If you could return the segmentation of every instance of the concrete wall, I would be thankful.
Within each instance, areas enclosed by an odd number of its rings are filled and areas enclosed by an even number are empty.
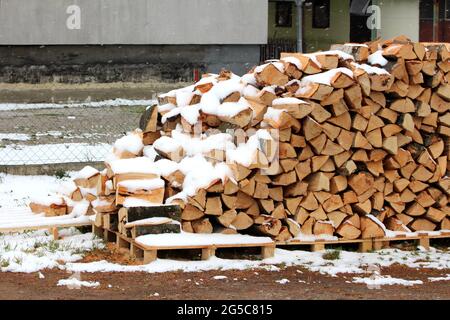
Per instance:
[[[143,82],[156,80],[165,82],[192,81],[194,68],[204,72],[218,72],[222,68],[226,68],[238,74],[244,74],[255,65],[259,63],[260,50],[258,45],[115,45],[105,46],[0,46],[0,82],[9,83],[46,83],[50,82],[63,83],[75,83],[98,82],[104,83],[115,82]]]
[[[0,45],[44,45],[89,44],[262,44],[267,42],[268,0],[96,0],[0,0]],[[79,14],[80,28],[77,29],[77,11],[66,12],[70,5],[77,5],[80,9]]]
[[[320,50],[329,50],[331,44],[349,42],[350,27],[349,0],[331,0],[330,6],[330,11],[331,15],[330,20],[330,27],[326,29],[318,29],[312,27],[312,6],[305,5],[304,10],[304,29],[303,36],[304,34],[305,52],[312,52]]]
[[[385,39],[391,38],[400,35],[406,35],[414,41],[419,41],[419,0],[378,0],[376,4],[380,5],[381,11],[381,30],[378,30],[377,35]]]

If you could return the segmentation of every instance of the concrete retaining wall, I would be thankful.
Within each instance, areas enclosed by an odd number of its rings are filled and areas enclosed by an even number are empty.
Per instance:
[[[193,69],[198,69],[202,72],[218,72],[223,67],[229,69],[238,74],[243,74],[259,62],[259,45],[109,45],[107,46],[0,46],[0,82],[9,83],[45,83],[49,82],[70,83],[101,82],[141,82],[154,80],[168,82],[193,81]]]

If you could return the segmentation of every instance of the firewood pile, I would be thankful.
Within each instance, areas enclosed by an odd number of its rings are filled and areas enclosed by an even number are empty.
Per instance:
[[[181,209],[181,227],[184,232],[207,233],[244,233],[270,236],[279,241],[312,237],[336,237],[346,239],[381,237],[392,232],[428,231],[450,229],[450,180],[447,176],[450,168],[450,45],[437,43],[414,43],[403,36],[385,41],[379,40],[365,44],[332,45],[331,50],[312,54],[282,53],[281,58],[256,67],[241,78],[224,69],[218,74],[206,74],[196,84],[158,96],[158,104],[147,108],[141,120],[140,128],[117,141],[103,171],[74,181],[100,220],[103,213],[117,213],[117,229],[126,235],[128,222],[127,213],[156,204],[176,205]],[[172,223],[178,226],[172,219],[147,221],[151,225]],[[166,232],[180,232],[178,227],[165,227]]]

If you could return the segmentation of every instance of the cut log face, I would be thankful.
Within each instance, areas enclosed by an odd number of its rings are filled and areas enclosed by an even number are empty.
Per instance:
[[[191,221],[192,227],[195,233],[212,233],[213,231],[213,227],[208,218],[202,218],[202,219]]]
[[[188,221],[193,221],[198,219],[204,216],[204,213],[199,209],[194,206],[187,204],[184,209],[181,216],[182,219]]]
[[[316,221],[313,228],[313,234],[317,236],[321,235],[325,235],[332,236],[334,232],[334,229],[332,223],[323,221]]]
[[[266,218],[264,222],[257,226],[256,227],[259,232],[264,235],[269,236],[276,236],[280,233],[282,225],[281,221],[277,219],[270,218]]]
[[[374,183],[374,179],[372,175],[371,174],[362,172],[356,175],[351,176],[348,182],[349,185],[352,189],[357,195],[360,195],[367,191],[368,189],[373,187]]]
[[[66,215],[68,209],[66,204],[54,204],[48,205],[37,203],[32,202],[28,205],[33,213],[45,213],[45,217],[46,215],[48,217]]]
[[[243,212],[239,212],[234,219],[231,224],[236,230],[243,230],[247,229],[253,225],[253,220],[250,216]]]
[[[157,131],[157,127],[158,111],[157,105],[153,105],[149,107],[148,107],[142,115],[140,119],[139,127],[144,133]]]
[[[258,82],[267,85],[279,85],[281,86],[286,84],[289,80],[288,76],[284,74],[274,65],[270,63],[259,72],[257,72],[255,76]]]
[[[345,222],[341,224],[336,231],[342,238],[351,240],[356,239],[361,235],[361,231],[349,222]]]
[[[227,210],[221,215],[217,217],[217,219],[221,225],[228,228],[232,223],[236,217],[237,216],[237,212],[234,210]]]
[[[220,216],[223,212],[222,209],[222,205],[221,198],[219,197],[210,197],[212,198],[208,198],[206,202],[205,214],[212,215]]]
[[[361,235],[363,239],[372,238],[380,238],[385,236],[385,232],[381,226],[380,227],[381,222],[378,223],[368,217],[364,216],[362,217],[361,218]]]
[[[410,228],[415,231],[431,231],[435,230],[436,226],[434,223],[426,219],[420,219],[422,218],[414,220],[410,225]]]

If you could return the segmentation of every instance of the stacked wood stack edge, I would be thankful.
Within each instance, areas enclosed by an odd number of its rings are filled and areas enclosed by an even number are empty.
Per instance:
[[[402,36],[387,41],[379,40],[365,44],[332,45],[331,50],[312,54],[282,53],[281,58],[256,67],[241,78],[224,69],[218,74],[206,74],[195,84],[159,96],[158,105],[148,107],[141,120],[140,128],[117,141],[103,171],[86,168],[81,171],[71,192],[57,201],[31,204],[32,210],[54,214],[70,213],[79,201],[88,201],[84,208],[90,213],[96,213],[96,223],[101,226],[106,218],[121,233],[134,237],[145,233],[176,232],[246,234],[269,236],[275,240],[331,238],[353,239],[382,237],[394,232],[450,230],[450,181],[448,174],[450,167],[450,45],[435,43],[415,43]]]

